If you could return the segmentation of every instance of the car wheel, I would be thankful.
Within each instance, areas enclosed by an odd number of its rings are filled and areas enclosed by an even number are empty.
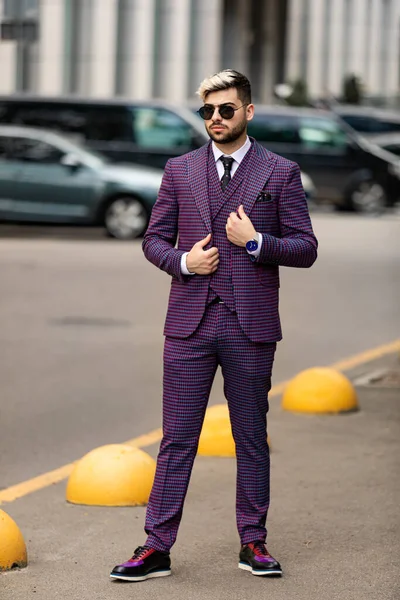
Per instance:
[[[104,223],[107,233],[112,237],[123,240],[127,240],[136,238],[142,234],[146,228],[148,220],[148,214],[142,203],[138,199],[131,197],[119,197],[110,202],[105,211],[104,218]]]
[[[387,198],[385,190],[381,184],[374,180],[365,180],[358,183],[350,193],[350,205],[353,210],[366,214],[372,215],[381,214],[384,210],[387,204]]]

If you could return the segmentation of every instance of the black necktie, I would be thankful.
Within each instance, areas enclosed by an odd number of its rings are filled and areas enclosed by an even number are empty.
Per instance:
[[[223,192],[231,179],[231,168],[234,161],[235,160],[231,157],[227,156],[221,156],[220,159],[222,161],[224,168],[224,173],[221,179],[221,184]]]

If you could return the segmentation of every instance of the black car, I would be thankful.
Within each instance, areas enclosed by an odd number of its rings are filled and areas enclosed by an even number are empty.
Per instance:
[[[312,108],[292,107],[285,105],[256,105],[254,119],[248,123],[248,133],[270,150],[298,163],[303,171],[310,177],[315,187],[314,202],[319,203],[329,203],[340,209],[354,210],[369,213],[379,213],[387,206],[391,206],[397,202],[400,197],[400,178],[393,166],[396,159],[387,153],[381,152],[377,146],[366,144],[361,136],[334,114],[330,111]],[[187,106],[195,113],[201,105],[201,101],[190,101]]]
[[[208,138],[203,126],[189,109],[173,105],[161,100],[136,101],[120,100],[101,100],[73,97],[48,97],[13,95],[0,97],[0,124],[24,125],[59,132],[116,162],[130,162],[163,169],[169,158],[180,155],[197,148],[207,142]]]
[[[374,134],[390,132],[400,132],[400,112],[392,110],[372,107],[336,104],[332,107],[332,111],[346,123],[356,131],[363,134]]]
[[[380,147],[380,148],[397,156],[400,157],[400,131],[398,132],[394,132],[379,134],[369,134],[364,136],[370,143]]]
[[[311,178],[316,188],[316,202],[329,202],[339,208],[369,213],[376,213],[396,203],[400,197],[400,177],[392,168],[396,161],[395,157],[382,151],[376,146],[364,143],[363,138],[329,111],[285,106],[256,106],[254,118],[249,122],[248,133],[271,150],[297,162],[300,166]]]

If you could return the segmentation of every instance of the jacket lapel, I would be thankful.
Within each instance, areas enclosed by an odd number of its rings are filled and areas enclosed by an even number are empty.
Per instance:
[[[278,157],[255,142],[255,146],[253,155],[247,167],[247,177],[242,187],[240,195],[240,200],[239,204],[243,204],[245,213],[249,215],[257,198],[259,192],[267,186],[267,183],[275,167],[275,164]]]
[[[207,177],[208,157],[210,143],[202,147],[196,153],[191,153],[188,157],[188,180],[196,205],[205,224],[207,232],[211,232],[212,228],[211,223],[211,217],[210,204],[208,196],[208,184]]]
[[[265,149],[252,139],[254,147],[248,151],[253,153],[246,168],[242,172],[237,171],[231,181],[225,195],[225,202],[238,190],[239,186],[243,184],[239,192],[238,205],[243,204],[246,214],[250,214],[258,194],[266,185],[275,167],[277,156]],[[188,181],[197,207],[206,227],[207,232],[212,231],[211,209],[208,194],[208,182],[207,178],[210,141],[207,145],[203,146],[198,151],[188,155]],[[224,201],[217,211],[216,215],[225,203]]]

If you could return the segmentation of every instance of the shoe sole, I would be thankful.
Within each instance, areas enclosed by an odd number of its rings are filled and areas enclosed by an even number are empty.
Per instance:
[[[245,563],[239,562],[238,567],[243,570],[248,571],[252,573],[252,575],[259,576],[281,576],[282,574],[282,570],[266,570],[268,571],[253,570],[253,569],[250,565]]]
[[[167,570],[163,571],[158,571],[150,573],[146,575],[140,576],[126,576],[118,574],[110,573],[110,578],[115,579],[127,581],[136,581],[134,582],[144,581],[148,579],[168,576],[172,574],[172,570]]]

